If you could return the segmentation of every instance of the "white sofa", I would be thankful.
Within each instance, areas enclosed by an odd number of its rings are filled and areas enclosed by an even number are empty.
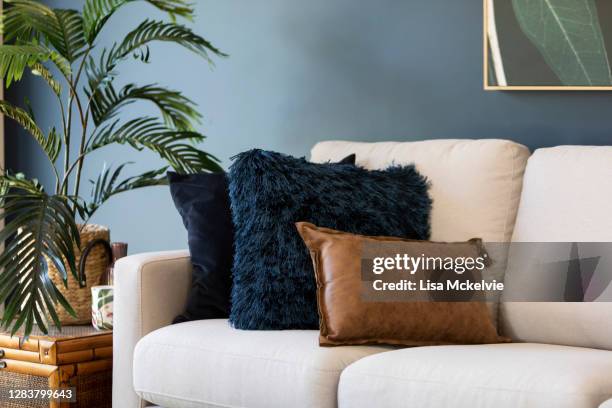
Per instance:
[[[122,259],[116,268],[113,398],[115,408],[133,408],[146,405],[145,400],[161,407],[328,407],[509,408],[543,407],[560,408],[592,408],[610,406],[612,397],[612,350],[612,325],[612,303],[501,303],[499,328],[516,342],[509,344],[423,347],[399,349],[388,347],[318,347],[318,331],[242,331],[231,328],[225,320],[198,321],[169,326],[172,318],[182,310],[188,291],[191,273],[188,251],[139,254]],[[322,142],[312,149],[312,161],[336,160],[356,152],[358,164],[370,168],[384,168],[391,164],[414,163],[433,183],[432,240],[451,241],[480,237],[489,242],[510,241],[612,241],[612,147],[563,146],[536,150],[531,157],[526,147],[504,140],[436,140],[419,142],[380,143]]]

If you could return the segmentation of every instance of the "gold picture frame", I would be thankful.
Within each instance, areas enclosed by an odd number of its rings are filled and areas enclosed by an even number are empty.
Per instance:
[[[495,25],[495,21],[490,19],[490,12],[494,6],[494,0],[483,0],[483,88],[487,91],[612,91],[612,85],[601,86],[595,85],[581,86],[567,85],[552,86],[548,85],[513,85],[509,84],[501,85],[497,84],[493,85],[489,83],[490,73],[490,46],[489,42],[490,38],[490,34],[497,35],[495,29],[491,30]],[[497,46],[499,52],[499,43]],[[491,22],[492,26],[488,26]]]
[[[4,116],[0,113],[0,163],[1,169],[4,169],[5,164],[4,139]],[[0,78],[0,99],[4,101],[4,83]],[[3,1],[0,0],[0,18],[2,17],[3,9]],[[0,33],[0,44],[3,44],[3,39]],[[0,220],[0,227],[1,229],[4,223]]]
[[[0,171],[4,172],[5,166],[5,154],[4,131],[4,115],[0,114]],[[4,100],[4,82],[0,78],[0,100]],[[3,18],[3,5],[4,1],[0,0],[0,19]],[[3,315],[4,309],[4,304],[0,301],[0,315]],[[4,217],[0,221],[0,229],[4,229]],[[0,251],[4,252],[4,247],[3,243],[0,243]],[[0,33],[0,45],[3,44],[3,38]]]

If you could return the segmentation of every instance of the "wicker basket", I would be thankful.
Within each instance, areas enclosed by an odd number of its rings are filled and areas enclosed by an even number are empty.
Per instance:
[[[56,268],[52,262],[48,262],[49,277],[52,281],[67,300],[77,314],[77,319],[73,317],[61,307],[58,308],[57,313],[62,325],[90,324],[91,320],[91,287],[101,284],[101,279],[105,274],[110,262],[108,250],[104,245],[100,245],[90,246],[94,241],[101,240],[110,241],[110,232],[108,228],[99,225],[91,224],[86,224],[80,231],[81,248],[86,254],[86,258],[83,270],[84,272],[84,284],[82,288],[72,274],[68,272],[68,288],[65,287],[60,271]],[[81,262],[81,251],[75,245],[76,262],[77,268]],[[89,246],[91,250],[86,250]]]

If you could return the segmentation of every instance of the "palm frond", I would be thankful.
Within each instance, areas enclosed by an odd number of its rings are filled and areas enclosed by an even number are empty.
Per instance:
[[[117,58],[121,59],[133,53],[142,60],[148,61],[149,54],[147,45],[152,42],[157,41],[171,42],[180,45],[212,62],[208,54],[210,52],[219,56],[227,56],[215,47],[207,40],[195,33],[187,27],[171,22],[146,20],[127,35],[117,49]]]
[[[98,59],[90,56],[85,65],[85,71],[87,78],[87,87],[84,88],[85,93],[91,100],[100,91],[102,87],[106,85],[111,81],[117,73],[114,71],[117,63],[115,59],[115,50],[116,46],[114,45],[111,49],[103,48]]]
[[[43,150],[48,154],[50,159],[51,163],[55,163],[61,151],[62,145],[62,137],[57,131],[55,127],[52,127],[49,132],[45,140],[45,144],[42,145]]]
[[[89,44],[92,44],[106,22],[114,13],[118,8],[134,0],[87,0],[83,9],[83,16],[85,36]]]
[[[20,191],[39,192],[43,192],[44,190],[43,186],[39,183],[37,179],[29,179],[22,173],[11,174],[7,172],[0,176],[0,206],[4,206],[5,201],[4,197],[8,195],[12,188],[17,189]]]
[[[8,175],[1,175],[0,182],[3,191],[9,190],[3,196],[3,217],[8,220],[0,235],[0,242],[5,242],[5,247],[0,257],[0,302],[7,302],[2,322],[5,327],[13,326],[10,332],[14,333],[25,324],[25,336],[28,336],[35,322],[40,325],[42,330],[46,332],[46,323],[42,316],[55,314],[54,309],[58,303],[74,316],[74,312],[66,300],[48,278],[48,261],[52,263],[62,273],[65,283],[69,272],[76,276],[74,244],[80,245],[78,230],[67,198],[59,195],[49,196],[43,191],[35,187],[35,183],[29,183]],[[55,317],[53,322],[57,325],[61,324]]]
[[[14,39],[21,41],[35,41],[53,45],[57,52],[71,63],[83,54],[86,43],[83,30],[83,20],[79,12],[75,10],[52,9],[36,1],[30,0],[9,0],[7,9],[4,14],[3,21],[5,36],[5,40],[10,42]]]
[[[115,74],[114,70],[118,62],[131,55],[145,62],[149,62],[149,44],[156,41],[171,42],[182,46],[204,57],[212,64],[212,61],[209,56],[209,52],[219,56],[227,56],[209,42],[186,27],[175,23],[169,23],[158,21],[146,20],[127,35],[119,45],[115,44],[109,49],[104,48],[98,60],[90,58],[86,66],[86,72],[88,79],[88,87],[85,92],[91,97],[102,91],[101,86],[112,80]],[[165,2],[160,1],[158,7]]]
[[[62,74],[63,74],[65,78],[69,78],[72,73],[72,68],[70,62],[60,54],[52,50],[49,55],[49,60],[51,60]]]
[[[33,75],[39,76],[45,80],[45,81],[53,91],[56,95],[60,96],[61,92],[61,84],[54,78],[52,74],[43,64],[39,63],[34,63],[31,67],[31,71]]]
[[[171,90],[155,85],[147,85],[139,87],[129,83],[118,92],[113,87],[112,82],[109,82],[94,95],[93,94],[91,108],[93,121],[97,126],[115,116],[121,108],[137,100],[141,100],[150,101],[158,107],[163,116],[166,123],[178,130],[189,130],[193,129],[192,121],[200,121],[201,115],[196,111],[194,102],[184,96],[179,92]]]
[[[51,163],[55,163],[61,149],[61,137],[53,129],[46,137],[28,112],[5,101],[0,101],[0,112],[18,123],[34,137],[48,157]]]
[[[67,77],[71,74],[71,67],[69,62],[62,56],[58,53],[43,46],[34,44],[24,44],[20,45],[0,45],[0,78],[4,78],[8,88],[13,81],[20,81],[26,68],[36,66],[50,60],[54,63],[63,74]]]
[[[43,62],[49,59],[50,53],[48,49],[44,47],[36,45],[0,45],[0,77],[5,79],[7,88],[14,81],[19,81],[22,77],[25,70],[29,67]]]
[[[45,5],[39,2],[31,0],[4,0],[7,6],[3,12],[2,21],[4,38],[5,42],[11,42],[17,38],[21,41],[40,40],[42,33],[50,29],[55,23],[52,9]]]
[[[83,9],[84,27],[87,41],[92,44],[110,17],[121,7],[136,0],[87,0]],[[191,19],[193,15],[193,8],[191,4],[184,0],[145,0],[150,4],[162,11],[166,12],[170,17],[174,18],[178,16]]]
[[[223,171],[217,158],[196,148],[189,142],[200,142],[204,140],[204,136],[194,131],[179,131],[171,129],[156,119],[146,117],[128,121],[119,126],[119,120],[100,128],[98,132],[92,137],[86,151],[90,152],[113,143],[128,145],[138,150],[146,149],[155,152],[163,159],[167,161],[174,170],[180,173],[190,173],[206,171]]]
[[[113,170],[105,165],[95,181],[91,179],[92,189],[91,200],[87,205],[86,210],[89,217],[105,202],[114,195],[128,191],[140,188],[167,184],[167,178],[165,174],[168,168],[167,166],[162,168],[126,178],[118,183],[119,176],[126,165],[131,164],[130,162],[121,165]]]
[[[168,181],[166,174],[169,168],[165,166],[162,168],[145,172],[138,175],[129,177],[125,179],[117,185],[113,192],[115,194],[136,189],[150,186],[167,185]]]
[[[146,0],[151,4],[160,10],[166,12],[174,20],[177,16],[185,18],[189,20],[193,19],[194,10],[193,5],[191,2],[184,0]]]
[[[57,30],[49,30],[49,32],[45,33],[56,50],[70,62],[74,61],[84,54],[87,43],[85,39],[83,28],[83,19],[80,13],[74,10],[55,9],[53,11],[57,26]]]

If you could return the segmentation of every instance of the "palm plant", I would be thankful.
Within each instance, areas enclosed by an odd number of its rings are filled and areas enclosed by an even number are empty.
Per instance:
[[[36,140],[46,155],[55,179],[54,191],[48,191],[34,179],[2,170],[0,177],[0,206],[6,226],[0,231],[0,242],[5,244],[0,260],[0,300],[6,307],[0,323],[14,333],[23,326],[26,338],[36,323],[43,332],[47,332],[47,315],[56,326],[61,327],[56,310],[59,305],[74,316],[72,308],[48,276],[49,261],[58,269],[67,285],[69,273],[76,277],[74,246],[79,247],[79,222],[86,223],[101,205],[111,197],[127,191],[166,183],[165,171],[170,167],[180,173],[220,170],[218,159],[193,146],[205,138],[193,128],[202,119],[192,101],[176,91],[154,84],[143,85],[129,84],[117,89],[113,80],[122,61],[134,58],[146,63],[150,58],[149,44],[158,41],[173,43],[199,55],[212,64],[211,55],[224,55],[208,41],[175,21],[177,17],[192,19],[193,7],[185,0],[141,0],[168,14],[169,21],[145,20],[112,46],[103,48],[98,42],[99,35],[113,15],[123,6],[138,0],[85,0],[83,10],[54,9],[33,0],[5,0],[6,7],[2,20],[2,31],[6,45],[0,45],[0,74],[6,86],[21,79],[26,71],[41,78],[57,98],[58,125],[45,132],[37,124],[29,103],[22,108],[0,100],[0,112],[17,122]],[[83,169],[88,154],[112,144],[126,145],[138,150],[150,150],[159,155],[169,165],[130,177],[121,176],[127,163],[113,168],[104,168],[92,183],[92,194],[87,197],[81,194]],[[118,115],[126,105],[139,100],[152,103],[159,109],[160,115],[127,119]],[[70,150],[75,137],[79,149]]]

